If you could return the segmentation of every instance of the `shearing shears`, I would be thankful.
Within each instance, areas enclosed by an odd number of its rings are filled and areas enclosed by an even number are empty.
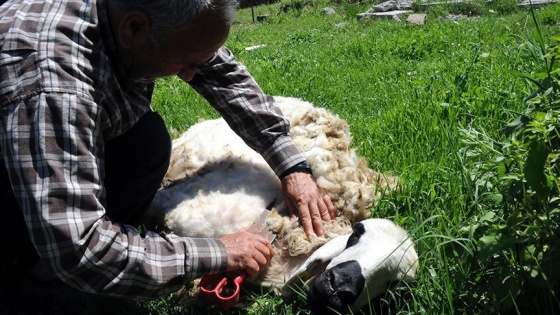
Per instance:
[[[211,302],[216,302],[220,307],[225,309],[233,307],[239,300],[241,284],[248,276],[247,272],[242,271],[238,273],[223,273],[207,275],[202,278],[199,286],[204,299]],[[273,242],[276,236],[269,228],[267,221],[270,215],[274,202],[262,212],[248,229],[247,231],[256,234],[267,236],[271,244]]]

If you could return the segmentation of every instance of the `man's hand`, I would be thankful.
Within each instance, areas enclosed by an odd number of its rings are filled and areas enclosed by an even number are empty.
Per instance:
[[[312,232],[319,236],[323,236],[323,221],[329,222],[336,217],[335,208],[330,198],[316,183],[310,174],[302,172],[296,172],[285,176],[282,180],[282,187],[285,200],[292,214],[298,214],[302,226],[307,237],[309,238]]]
[[[219,238],[226,248],[228,263],[227,271],[241,270],[245,270],[248,274],[251,280],[255,279],[257,275],[261,272],[263,268],[269,264],[273,255],[273,250],[271,245],[266,237],[243,230],[235,233],[226,235]]]

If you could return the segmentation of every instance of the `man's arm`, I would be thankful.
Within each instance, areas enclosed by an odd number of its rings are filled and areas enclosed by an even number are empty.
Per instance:
[[[305,162],[305,157],[298,151],[289,135],[289,123],[274,102],[273,97],[265,95],[248,71],[245,66],[238,62],[230,51],[223,46],[208,64],[201,66],[193,79],[188,83],[204,97],[224,118],[235,132],[242,137],[249,146],[261,154],[282,181],[285,199],[291,211],[298,215],[305,232],[308,237],[314,232],[321,237],[323,221],[329,221],[335,217],[335,209],[330,199],[311,177],[309,171],[300,166]]]
[[[22,210],[32,241],[43,261],[47,262],[61,280],[81,290],[92,292],[126,296],[130,298],[153,298],[179,289],[186,279],[224,270],[228,267],[224,244],[216,239],[194,239],[148,232],[141,235],[133,227],[112,222],[105,214],[105,203],[102,123],[104,114],[98,105],[75,94],[45,93],[3,105],[0,114],[0,145],[3,157],[18,204]]]
[[[274,103],[274,99],[264,93],[247,70],[245,66],[238,62],[229,49],[222,47],[208,64],[200,66],[198,72],[192,80],[188,83],[210,103],[220,114],[237,134],[252,148],[261,154],[279,177],[289,168],[306,160],[304,156],[297,150],[292,140],[288,135],[289,131],[289,123],[280,110]]]

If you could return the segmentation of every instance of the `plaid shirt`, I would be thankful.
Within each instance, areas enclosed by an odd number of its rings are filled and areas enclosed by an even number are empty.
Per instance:
[[[105,0],[79,1],[7,1],[0,8],[0,162],[6,166],[13,189],[24,216],[31,239],[42,258],[48,261],[60,279],[73,286],[87,291],[141,298],[161,296],[177,289],[187,280],[222,270],[228,265],[224,245],[217,239],[185,238],[170,234],[164,235],[148,232],[141,235],[132,227],[110,221],[105,215],[104,160],[104,143],[128,130],[150,109],[151,87],[132,83],[124,78],[116,58],[116,47],[109,28]],[[261,153],[277,174],[304,160],[287,135],[289,125],[274,105],[271,97],[265,96],[244,67],[238,63],[227,49],[222,48],[208,64],[202,66],[190,84],[216,108],[232,127],[252,147]]]

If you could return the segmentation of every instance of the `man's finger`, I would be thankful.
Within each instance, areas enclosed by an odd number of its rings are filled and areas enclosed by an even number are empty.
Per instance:
[[[246,269],[245,270],[249,276],[249,279],[253,280],[257,277],[259,272],[260,272],[260,268],[258,264],[255,260],[250,260],[247,265]]]
[[[270,241],[263,236],[264,240],[257,249],[260,251],[261,255],[263,255],[264,259],[263,265],[267,265],[271,260],[273,255],[273,250]]]
[[[295,215],[297,216],[298,214],[298,210],[294,203],[293,203],[291,199],[286,197],[285,200],[285,202],[288,208],[289,212],[292,216]]]
[[[336,215],[336,209],[329,195],[327,194],[323,194],[323,200],[328,210],[329,215],[331,220],[335,219]]]
[[[268,263],[268,259],[260,252],[256,252],[252,257],[253,260],[258,264],[259,268],[262,267],[266,266]]]
[[[299,214],[300,222],[306,235],[309,240],[312,232],[313,233],[314,232],[312,219],[309,210],[310,209],[306,206],[302,206],[299,210]]]
[[[332,221],[331,220],[329,209],[323,198],[320,198],[318,201],[318,207],[320,210],[321,219],[326,222]]]
[[[310,214],[312,222],[313,230],[317,236],[322,236],[323,234],[323,222],[320,211],[316,204],[312,204],[309,209]]]

